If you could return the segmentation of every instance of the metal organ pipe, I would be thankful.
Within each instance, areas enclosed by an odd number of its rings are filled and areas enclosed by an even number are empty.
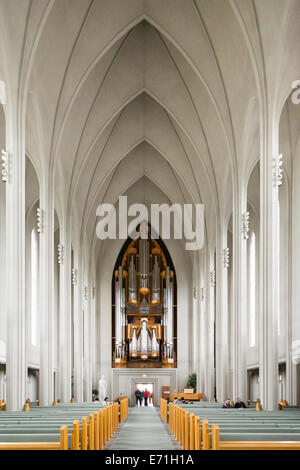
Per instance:
[[[125,288],[122,289],[122,294],[121,313],[121,327],[122,337],[121,335],[122,350],[121,355],[123,359],[125,356],[125,336],[126,320],[125,316],[126,298]]]
[[[147,318],[143,318],[141,321],[141,331],[140,335],[141,341],[141,359],[144,360],[148,359],[148,329],[147,331],[148,324],[148,320]]]
[[[123,283],[123,270],[120,265],[118,272],[118,281],[116,284],[116,320],[115,318],[116,324],[116,336],[115,340],[116,346],[116,358],[120,358],[124,357],[124,349],[123,344],[125,335],[124,334],[125,323],[124,314],[125,309]],[[124,328],[122,327],[124,323]]]
[[[129,269],[129,273],[128,294],[128,298],[129,302],[134,303],[138,302],[137,301],[137,287],[136,272],[134,255],[131,255],[130,258]]]
[[[163,354],[164,358],[167,358],[167,312],[167,290],[168,289],[164,288],[164,295],[163,314],[163,323],[164,341],[164,349]]]
[[[170,277],[170,269],[168,266],[166,269],[166,281],[165,296],[164,303],[165,319],[166,345],[166,349],[165,353],[167,358],[169,359],[173,358],[173,285],[172,281]]]
[[[148,283],[149,275],[149,243],[148,239],[139,239],[139,250],[140,284],[140,293],[144,296],[148,295],[149,289]]]
[[[152,303],[158,303],[160,300],[160,270],[158,262],[158,259],[157,254],[154,258],[154,261],[152,275],[152,290],[151,297]]]

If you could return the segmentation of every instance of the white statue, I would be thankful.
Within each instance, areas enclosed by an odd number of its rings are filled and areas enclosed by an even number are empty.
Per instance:
[[[104,402],[105,397],[106,399],[107,393],[107,382],[104,377],[104,375],[102,375],[100,380],[99,381],[99,400],[100,402]]]

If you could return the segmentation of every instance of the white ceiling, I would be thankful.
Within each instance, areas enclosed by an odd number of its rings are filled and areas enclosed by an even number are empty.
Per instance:
[[[243,172],[253,167],[259,156],[259,114],[266,98],[271,111],[280,113],[291,87],[291,81],[300,78],[300,7],[299,0],[78,0],[0,0],[0,30],[4,34],[1,43],[0,78],[7,83],[9,97],[26,99],[26,151],[40,175],[49,175],[56,191],[56,206],[58,213],[64,206],[76,221],[80,236],[93,241],[96,207],[101,202],[116,202],[120,194],[134,194],[141,181],[156,186],[158,193],[171,202],[201,202],[205,204],[207,236],[214,237],[217,217],[231,212],[233,193]]]

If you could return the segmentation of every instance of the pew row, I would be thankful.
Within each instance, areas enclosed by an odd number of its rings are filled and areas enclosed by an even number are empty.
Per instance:
[[[289,412],[263,412],[257,413],[254,409],[250,410],[237,411],[220,409],[216,411],[214,407],[209,411],[206,405],[202,410],[200,406],[190,407],[188,412],[185,407],[169,403],[165,399],[161,404],[161,416],[164,421],[169,424],[170,430],[184,450],[219,450],[247,450],[256,449],[273,450],[300,449],[300,409]]]
[[[66,425],[62,425],[60,431],[60,439],[57,443],[56,441],[52,442],[4,442],[0,442],[0,450],[68,450],[68,429]]]
[[[54,450],[62,448],[62,428],[64,431],[64,449],[79,450],[103,450],[105,446],[116,431],[120,423],[124,421],[128,414],[128,398],[121,401],[120,410],[118,403],[103,407],[99,404],[69,404],[65,407],[64,404],[56,404],[55,407],[42,407],[38,406],[30,407],[30,412],[9,412],[1,413],[0,422],[0,449],[37,449]]]

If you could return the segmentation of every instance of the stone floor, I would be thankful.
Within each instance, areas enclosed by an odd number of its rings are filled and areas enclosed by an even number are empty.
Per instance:
[[[104,449],[111,450],[168,450],[181,449],[177,442],[170,432],[168,426],[160,419],[159,408],[152,407],[141,407],[129,408],[129,414],[127,420],[118,429],[116,433]]]

